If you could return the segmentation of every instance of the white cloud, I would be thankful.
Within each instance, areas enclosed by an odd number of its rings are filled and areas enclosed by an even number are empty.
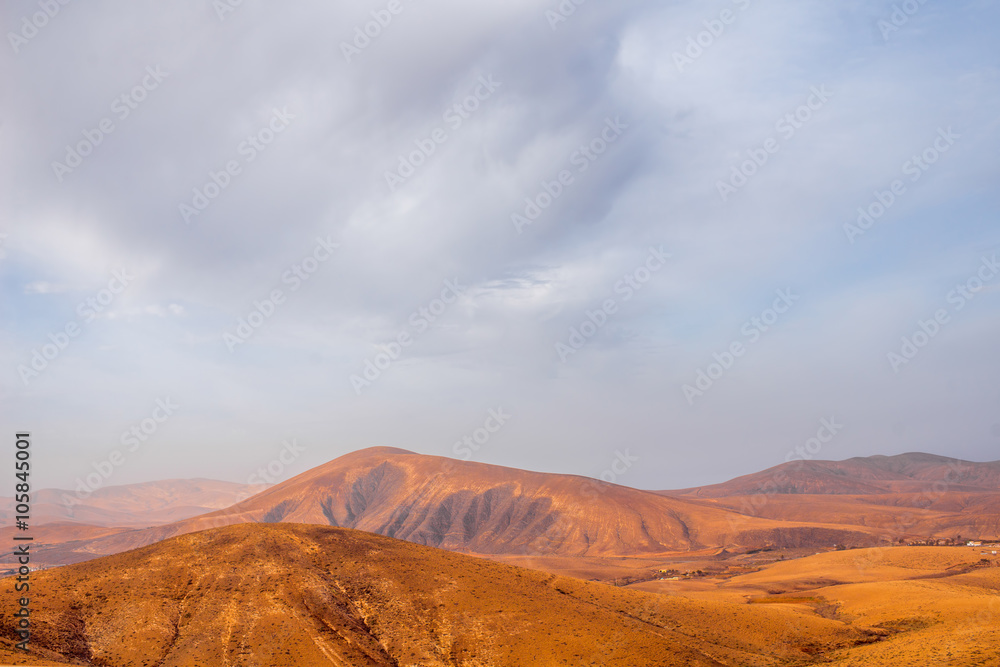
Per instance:
[[[501,455],[504,462],[580,472],[627,437],[647,448],[639,486],[688,486],[677,458],[702,467],[736,461],[721,477],[776,463],[769,448],[842,398],[860,426],[850,454],[882,451],[877,423],[941,395],[938,386],[959,387],[968,419],[987,420],[997,401],[954,341],[983,352],[983,367],[995,361],[985,309],[926,355],[906,386],[851,380],[871,377],[871,353],[940,299],[943,279],[1000,242],[995,224],[1000,64],[989,34],[996,10],[965,5],[917,16],[911,30],[882,41],[874,23],[891,3],[754,2],[682,73],[673,56],[723,10],[748,3],[586,2],[553,32],[545,16],[552,1],[522,0],[479,6],[440,2],[413,4],[349,65],[338,48],[370,9],[324,3],[243,5],[222,23],[204,2],[155,8],[94,1],[72,21],[55,22],[15,60],[1,64],[13,93],[1,100],[4,237],[0,236],[4,303],[31,315],[4,322],[4,362],[14,366],[55,329],[76,316],[76,302],[54,297],[61,290],[95,296],[119,266],[137,278],[27,393],[7,377],[0,392],[17,399],[19,413],[48,424],[72,456],[50,464],[71,480],[149,398],[172,390],[192,411],[154,446],[142,477],[229,472],[181,469],[209,440],[230,449],[296,436],[301,424],[315,424],[315,462],[375,442],[444,453],[466,416],[501,401],[518,406],[526,427]],[[785,286],[803,294],[802,306],[692,413],[677,386]],[[841,226],[944,124],[959,127],[964,139],[856,247],[846,243]],[[669,265],[568,364],[561,364],[552,346],[656,245],[674,254]],[[360,402],[346,380],[372,351],[409,326],[409,317],[456,277],[470,294],[441,317]],[[509,218],[595,136],[608,116],[620,116],[631,126],[522,235],[516,234]],[[819,84],[834,96],[725,204],[714,185]],[[110,105],[152,64],[170,76],[60,184],[50,165],[111,111]],[[503,84],[392,194],[383,175],[437,127],[449,128],[441,114],[487,74]],[[221,338],[277,288],[286,300],[245,345],[230,353]],[[182,223],[177,208],[234,158],[241,170],[190,226]],[[296,119],[249,162],[238,146],[266,126],[274,106],[290,108]],[[342,247],[297,289],[282,278],[329,235]],[[952,419],[943,406],[924,417],[943,433]],[[984,441],[967,440],[968,451],[983,451]]]

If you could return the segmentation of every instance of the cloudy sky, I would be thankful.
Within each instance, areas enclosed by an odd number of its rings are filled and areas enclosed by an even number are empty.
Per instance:
[[[997,213],[1000,141],[1000,55],[994,40],[1000,9],[994,2],[723,0],[688,2],[512,0],[480,3],[428,0],[269,3],[253,1],[110,2],[4,2],[0,113],[0,431],[32,431],[36,485],[71,488],[119,451],[106,485],[188,476],[244,481],[294,441],[298,457],[280,471],[282,479],[358,448],[383,445],[524,468],[599,476],[619,459],[617,482],[643,488],[676,488],[720,481],[802,455],[831,459],[922,450],[976,460],[1000,459],[1000,279]]]

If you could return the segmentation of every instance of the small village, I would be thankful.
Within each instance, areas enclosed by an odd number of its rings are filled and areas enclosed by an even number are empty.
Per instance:
[[[961,536],[955,538],[931,539],[906,541],[906,546],[965,546],[973,548],[982,548],[981,555],[991,555],[996,556],[1000,550],[1000,540],[996,539],[962,539]]]

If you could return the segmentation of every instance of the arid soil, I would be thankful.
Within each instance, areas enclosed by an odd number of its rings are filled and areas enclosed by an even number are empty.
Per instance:
[[[33,645],[39,658],[59,656],[65,661],[106,666],[201,665],[397,665],[401,667],[515,665],[794,665],[822,650],[845,649],[876,640],[880,633],[778,605],[749,605],[741,601],[701,601],[682,596],[634,591],[510,566],[349,529],[290,524],[242,525],[190,534],[141,549],[35,574],[33,582]],[[5,641],[12,640],[12,621],[4,618],[0,626]],[[12,579],[5,579],[2,587],[9,596]]]

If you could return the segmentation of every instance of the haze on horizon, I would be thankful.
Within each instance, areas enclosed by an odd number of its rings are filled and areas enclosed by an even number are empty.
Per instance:
[[[405,1],[368,43],[356,36],[388,3],[270,5],[248,0],[226,12],[208,0],[121,6],[106,1],[65,5],[29,38],[11,39],[39,4],[22,0],[0,6],[5,38],[0,67],[7,94],[0,103],[0,394],[2,431],[32,430],[36,487],[70,488],[117,448],[124,455],[107,484],[201,477],[242,482],[296,443],[283,479],[359,448],[385,446],[534,470],[599,476],[625,453],[636,460],[615,481],[638,488],[665,489],[709,484],[777,465],[827,427],[818,459],[921,451],[980,461],[999,459],[1000,273],[990,275],[1000,248],[998,209],[1000,58],[993,41],[1000,8],[986,2],[926,3],[900,19],[892,2],[585,2],[561,18],[556,0],[480,4]],[[130,440],[127,432],[155,415],[166,417],[145,440]],[[471,452],[455,445],[488,425],[496,431]],[[66,149],[100,137],[75,167]],[[61,340],[66,347],[31,370],[34,355]],[[715,362],[720,372],[710,385],[697,379]]]

